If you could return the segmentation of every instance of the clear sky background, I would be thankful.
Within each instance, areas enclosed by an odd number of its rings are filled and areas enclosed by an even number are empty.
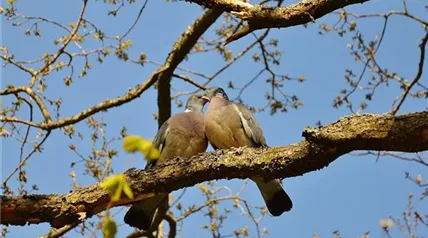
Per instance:
[[[404,172],[428,176],[426,167],[384,156],[377,162],[375,156],[355,156],[345,155],[322,170],[285,180],[285,187],[294,202],[293,210],[278,218],[266,217],[262,222],[262,227],[267,226],[271,237],[311,237],[315,231],[322,237],[331,237],[334,230],[339,230],[344,237],[359,237],[369,230],[371,237],[383,237],[378,221],[390,216],[399,217],[406,208],[408,193],[419,191],[413,183],[404,178]],[[336,16],[330,14],[305,28],[301,26],[283,29],[273,29],[271,36],[279,39],[279,48],[283,53],[281,65],[274,68],[277,72],[297,77],[302,74],[307,79],[303,84],[293,81],[285,82],[284,91],[289,94],[295,94],[305,103],[300,109],[272,116],[267,112],[256,114],[269,146],[279,146],[297,142],[303,139],[300,132],[307,126],[314,126],[319,119],[324,125],[350,113],[347,108],[332,108],[333,99],[346,85],[343,77],[346,67],[360,73],[362,65],[355,62],[346,46],[351,42],[351,35],[341,38],[335,33],[322,36],[318,34],[320,22],[332,24],[337,20]],[[63,82],[64,73],[57,73],[47,78],[48,89],[46,94],[51,98],[63,97],[62,116],[70,116],[107,98],[112,98],[123,94],[130,88],[146,79],[157,67],[148,64],[143,67],[129,62],[123,63],[113,55],[100,64],[93,60],[93,67],[84,79],[75,79],[71,87],[66,87]],[[184,2],[170,2],[151,0],[136,28],[128,37],[134,42],[129,54],[136,59],[144,51],[150,60],[163,62],[177,37],[202,13],[202,8],[195,4]],[[26,166],[30,184],[39,184],[39,193],[66,193],[71,189],[70,163],[79,159],[67,146],[73,142],[83,155],[90,153],[92,146],[89,140],[70,139],[60,131],[56,129],[47,141],[43,153],[34,155]],[[419,56],[419,40],[424,33],[420,26],[398,16],[391,19],[377,59],[382,66],[410,79],[414,77]],[[128,133],[150,138],[156,134],[157,122],[152,116],[157,110],[155,89],[150,89],[139,98],[118,108],[114,108],[103,114],[107,126],[107,135],[111,137],[118,135],[122,126],[127,126]],[[38,58],[45,52],[54,52],[57,47],[51,43],[65,32],[40,24],[42,38],[24,36],[25,27],[15,28],[2,16],[1,33],[3,46],[7,46],[18,61]],[[44,16],[66,24],[76,20],[82,1],[42,1],[17,0],[16,6],[21,13],[34,16]],[[107,16],[106,11],[113,7],[102,2],[90,0],[86,17],[97,24],[109,35],[120,35],[131,23],[143,2],[139,0],[135,5],[124,7],[116,18]],[[220,75],[211,85],[226,87],[229,80],[239,87],[243,85],[262,69],[262,65],[253,61],[250,56],[259,50],[255,49]],[[365,111],[372,113],[384,113],[390,111],[393,100],[400,95],[399,85],[394,83],[387,87],[381,87]],[[209,75],[217,70],[225,63],[219,54],[201,54],[190,58],[180,65]],[[1,179],[5,178],[18,164],[20,144],[12,139],[2,140]],[[390,10],[402,10],[402,0],[373,0],[367,3],[348,7],[347,10],[362,13],[384,13]],[[266,75],[250,86],[243,96],[245,103],[257,106],[265,105],[264,92],[269,90],[269,85],[265,83]],[[199,214],[189,217],[183,228],[182,237],[210,237],[211,233],[198,227],[209,222],[208,217]],[[10,227],[9,237],[34,237],[45,233],[50,229],[48,224],[20,227]],[[8,84],[19,85],[28,83],[28,77],[12,66],[2,68],[1,82],[3,87]],[[236,209],[222,230],[225,235],[248,224],[252,238],[256,235],[250,219],[242,217]],[[357,22],[367,40],[372,39],[381,31],[383,20],[364,19]],[[135,158],[129,166],[130,156],[122,152],[114,159],[113,166],[116,173],[124,172],[130,166],[142,168],[145,162]],[[426,99],[415,100],[408,98],[399,113],[425,110],[428,104]],[[408,10],[428,21],[427,11],[422,7],[425,2],[421,0],[408,0]],[[255,185],[250,183],[243,196],[256,205],[262,205],[263,201]],[[198,187],[188,188],[184,198],[185,204],[199,203],[203,201]],[[82,185],[94,184],[94,179],[83,175],[82,165],[75,167],[78,182]],[[251,35],[227,46],[236,53],[254,39]],[[193,86],[173,78],[172,85],[178,91],[194,90]],[[242,183],[242,179],[218,182],[237,190]],[[415,205],[425,215],[428,210],[428,204],[414,198]],[[83,121],[76,125],[76,130],[87,134],[91,133]],[[117,237],[123,237],[133,230],[122,224]],[[125,209],[121,208],[114,219],[121,225]],[[366,93],[358,93],[352,99],[358,105]],[[84,44],[90,49],[99,46],[92,40]],[[238,92],[226,88],[229,98],[234,98]],[[8,106],[13,97],[2,97],[3,104]],[[392,231],[393,237],[402,237],[395,226]],[[115,141],[111,146],[120,150],[121,141]],[[426,85],[428,81],[425,73],[419,81]],[[16,188],[17,182],[14,177],[8,185]],[[183,111],[173,104],[173,113]],[[27,118],[28,112],[24,110],[18,115]],[[427,230],[418,232],[428,237]],[[68,237],[79,236],[74,231]],[[3,7],[8,4],[2,0]]]

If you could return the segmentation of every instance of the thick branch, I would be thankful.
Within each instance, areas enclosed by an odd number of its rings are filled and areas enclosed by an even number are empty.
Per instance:
[[[312,22],[321,17],[336,10],[352,4],[363,3],[370,0],[304,0],[301,2],[284,7],[272,7],[257,5],[253,5],[240,0],[185,0],[210,8],[217,8],[225,11],[230,12],[239,18],[247,21],[249,24],[228,38],[225,43],[228,43],[237,40],[256,30],[266,28],[284,28],[292,26],[301,25],[307,23]]]
[[[221,150],[192,157],[192,159],[176,158],[149,170],[130,169],[125,174],[136,198],[132,201],[125,198],[111,205],[118,206],[146,198],[156,193],[170,192],[182,188],[192,186],[198,183],[215,179],[247,178],[251,176],[261,176],[267,179],[293,177],[324,168],[340,156],[355,150],[366,150],[415,152],[428,150],[428,111],[398,116],[369,114],[344,117],[334,123],[317,129],[313,128],[306,128],[303,134],[306,140],[287,146],[262,149],[250,148],[240,148],[232,150]],[[55,227],[59,227],[76,222],[81,217],[89,217],[106,209],[110,201],[109,197],[98,184],[77,190],[68,194],[54,195],[2,196],[1,212],[2,216],[1,223],[7,225],[23,225],[27,223],[37,223],[48,222]]]
[[[181,63],[191,50],[205,31],[222,15],[222,11],[218,9],[209,9],[196,19],[194,23],[188,27],[181,37],[176,40],[175,44],[164,65],[167,69],[160,74],[158,78],[159,81],[158,86],[158,97],[159,119],[158,118],[159,128],[171,115],[171,103],[170,82],[174,71],[180,62]]]

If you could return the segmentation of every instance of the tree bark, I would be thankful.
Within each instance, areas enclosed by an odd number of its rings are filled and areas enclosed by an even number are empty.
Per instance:
[[[248,25],[244,26],[242,29],[231,36],[225,41],[228,43],[237,40],[258,29],[271,28],[284,28],[313,22],[317,19],[322,17],[327,14],[346,6],[369,1],[370,0],[304,0],[300,2],[283,7],[274,7],[259,5],[253,5],[241,0],[186,0],[209,8],[218,9],[229,12],[241,19],[247,21]]]
[[[124,197],[120,200],[112,204],[108,194],[97,184],[77,190],[67,194],[54,195],[1,196],[1,224],[8,225],[21,225],[48,222],[54,227],[61,227],[92,216],[104,210],[109,206],[118,206],[128,204],[152,196],[156,193],[164,193],[191,186],[201,182],[217,179],[247,178],[251,176],[260,176],[268,179],[293,177],[324,168],[340,156],[355,150],[365,150],[415,152],[428,150],[428,110],[399,116],[370,114],[348,116],[342,118],[336,122],[320,128],[306,128],[303,133],[305,140],[292,145],[260,149],[256,148],[240,148],[229,150],[220,150],[195,156],[190,159],[182,158],[175,158],[148,170],[129,169],[125,174],[135,196],[133,200]]]
[[[160,128],[163,123],[171,116],[171,101],[170,84],[172,75],[178,64],[182,62],[203,34],[221,15],[223,11],[219,9],[209,9],[196,19],[176,41],[171,52],[168,56],[163,67],[168,68],[158,76],[158,106],[159,110],[158,127]]]

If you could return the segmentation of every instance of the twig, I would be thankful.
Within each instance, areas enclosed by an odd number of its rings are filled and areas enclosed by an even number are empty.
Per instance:
[[[35,152],[40,150],[43,144],[49,136],[51,132],[52,131],[47,131],[46,135],[44,137],[41,141],[41,142],[36,145],[33,149],[18,165],[4,180],[2,184],[4,185],[2,186],[6,186],[6,185],[8,181],[21,167],[25,165],[27,161]]]
[[[52,24],[58,26],[60,28],[61,28],[69,33],[71,32],[66,26],[57,22],[44,17],[37,16],[37,17],[30,16],[26,16],[18,13],[16,13],[16,17],[17,16],[23,19],[31,20],[44,21],[44,22]]]
[[[0,55],[0,58],[7,63],[9,63],[17,67],[23,71],[28,73],[33,77],[35,77],[35,72],[32,70],[26,67],[25,67],[18,62],[15,62],[12,58],[12,57],[8,56],[10,57],[3,56],[5,55]]]
[[[64,42],[62,46],[52,58],[43,66],[38,70],[37,70],[35,74],[38,75],[43,72],[51,65],[57,60],[64,51],[67,46],[72,40],[73,38],[76,34],[77,33],[82,21],[86,8],[88,0],[83,0],[83,4],[80,12],[78,18],[77,22],[73,30],[70,34],[69,36]],[[35,79],[34,76],[29,85],[29,89],[33,87],[36,81],[36,77]]]
[[[61,237],[69,231],[73,229],[82,222],[74,222],[76,223],[65,225],[64,227],[56,229],[57,228],[52,228],[49,232],[44,235],[43,235],[38,238],[56,238]]]
[[[136,18],[132,24],[128,29],[122,36],[121,39],[125,38],[132,30],[135,26],[139,20],[144,10],[145,9],[148,2],[148,0],[145,0],[145,1],[142,7],[140,8],[139,13],[138,13]]]
[[[19,123],[26,125],[28,125],[37,128],[41,128],[41,126],[39,124],[26,120],[21,119],[16,117],[12,117],[0,116],[0,121],[2,122]]]
[[[204,90],[207,88],[204,86],[199,84],[190,78],[189,76],[177,74],[175,72],[172,76],[183,80],[202,90]]]
[[[18,87],[13,87],[3,90],[0,91],[0,95],[4,95],[17,94],[21,92],[25,92],[28,95],[35,101],[39,108],[44,118],[47,123],[51,122],[51,117],[47,108],[42,99],[34,92],[32,88],[25,86],[20,86]],[[31,123],[24,123],[28,125]]]
[[[418,82],[421,77],[423,73],[424,64],[425,58],[425,47],[428,41],[428,31],[427,31],[424,37],[419,45],[420,51],[420,56],[419,61],[417,74],[416,75],[408,87],[406,84],[406,89],[403,94],[401,99],[397,106],[395,106],[391,112],[392,115],[395,115],[398,111],[407,97],[412,87]]]

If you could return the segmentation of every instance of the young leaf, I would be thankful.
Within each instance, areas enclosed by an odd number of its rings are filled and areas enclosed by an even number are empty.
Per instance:
[[[103,235],[104,238],[114,238],[117,232],[117,226],[115,222],[110,216],[106,216],[104,219],[102,231]]]
[[[160,153],[158,149],[154,147],[154,146],[152,142],[153,141],[147,140],[139,136],[131,135],[132,136],[128,136],[124,137],[122,146],[125,151],[130,153],[134,153],[138,151],[140,151],[144,155],[146,159],[151,160],[158,159],[160,155]]]
[[[117,175],[113,175],[104,180],[100,185],[102,188],[106,189],[109,194],[111,198],[111,201],[119,201],[122,195],[122,191],[126,196],[131,199],[133,198],[133,194],[131,189],[129,185],[126,180],[125,176],[121,174]]]
[[[124,137],[122,146],[125,151],[130,153],[134,153],[134,152],[138,151],[139,145],[140,141],[141,143],[142,138],[138,136],[127,136],[125,137]]]
[[[128,183],[124,183],[123,186],[123,191],[125,194],[129,199],[133,199],[133,193],[131,189],[131,188]]]

